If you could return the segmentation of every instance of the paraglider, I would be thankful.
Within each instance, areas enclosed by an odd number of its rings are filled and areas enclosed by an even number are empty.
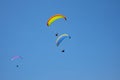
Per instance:
[[[65,16],[61,14],[56,14],[52,16],[48,19],[47,24],[48,27],[55,21],[62,18],[66,20],[67,20]]]
[[[58,47],[65,38],[69,38],[70,39],[72,37],[67,34],[63,34],[59,36],[56,41],[56,46]]]
[[[22,59],[22,57],[20,56],[13,56],[11,59],[11,61],[17,60],[18,59]],[[16,65],[17,69],[19,66],[20,65]]]

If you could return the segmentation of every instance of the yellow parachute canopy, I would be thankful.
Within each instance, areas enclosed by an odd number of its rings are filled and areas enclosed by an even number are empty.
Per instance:
[[[48,19],[47,24],[48,27],[55,21],[61,18],[65,18],[63,19],[67,20],[65,16],[61,14],[56,14],[52,16]]]

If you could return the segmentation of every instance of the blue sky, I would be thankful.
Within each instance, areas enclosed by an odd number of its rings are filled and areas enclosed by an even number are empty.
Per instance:
[[[0,0],[0,80],[120,80],[120,0],[59,0],[4,0]],[[52,24],[50,28],[46,27],[46,23],[49,17],[57,13],[64,14],[67,18],[67,22],[61,19],[56,21]],[[58,34],[67,33],[71,35],[71,40],[66,39],[59,47],[56,47],[55,42],[56,39],[55,34],[56,32],[60,33]],[[11,57],[16,55],[20,55],[24,58],[22,60],[10,61]],[[66,51],[65,53],[61,53],[61,49],[65,49]],[[19,66],[18,68],[16,67],[17,63]]]

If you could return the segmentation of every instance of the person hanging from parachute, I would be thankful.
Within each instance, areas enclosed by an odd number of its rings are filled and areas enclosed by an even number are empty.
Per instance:
[[[55,35],[57,38],[58,34],[58,33],[56,33]]]
[[[16,65],[16,67],[19,67],[19,65]]]
[[[64,39],[69,38],[67,39],[71,39],[71,36],[67,34],[61,34],[56,40],[56,45],[57,47],[62,43]],[[64,48],[61,52],[65,52]]]
[[[20,56],[13,56],[11,59],[11,61],[17,60],[18,59],[22,59],[22,57]],[[16,67],[18,68],[19,66],[17,63]]]
[[[63,52],[65,52],[65,50],[60,51]]]

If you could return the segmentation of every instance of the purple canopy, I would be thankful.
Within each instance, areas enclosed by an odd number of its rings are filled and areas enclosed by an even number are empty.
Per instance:
[[[11,62],[12,61],[19,58],[22,59],[22,57],[20,56],[14,56],[11,58]]]

